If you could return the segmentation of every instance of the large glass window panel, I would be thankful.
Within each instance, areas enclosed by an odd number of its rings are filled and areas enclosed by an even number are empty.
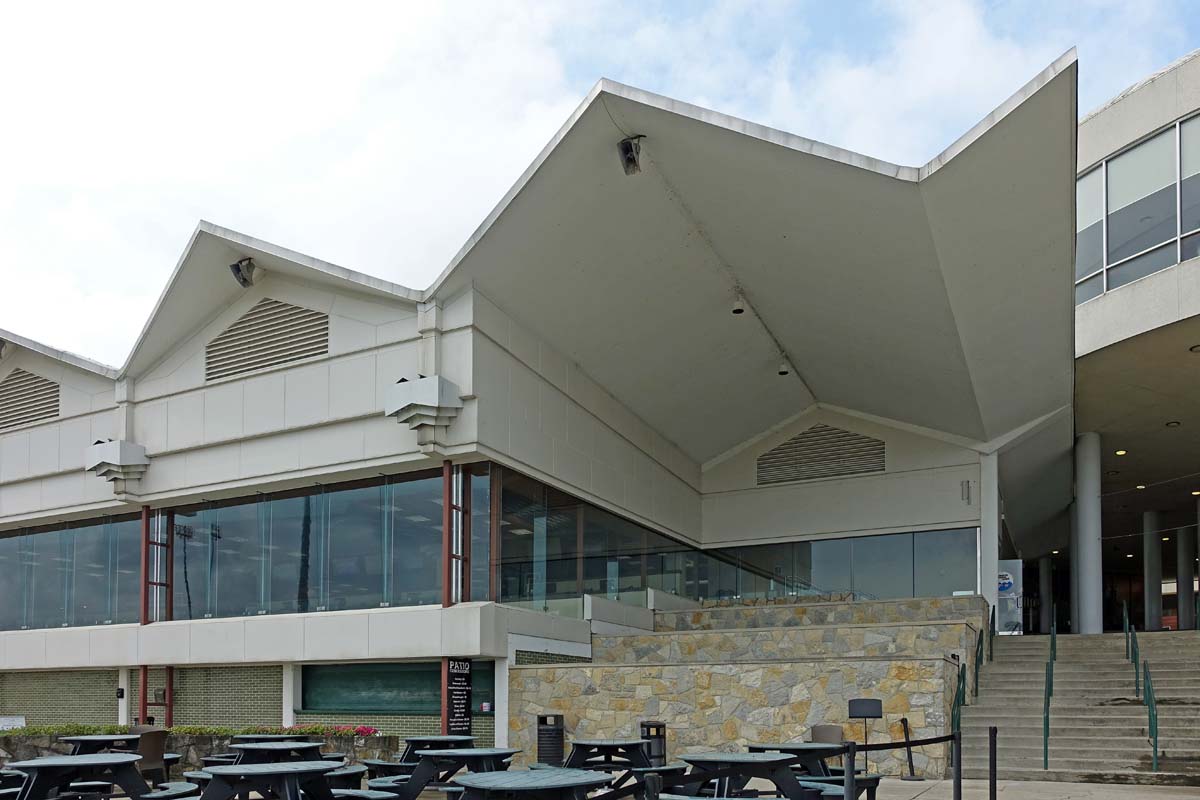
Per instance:
[[[491,531],[490,527],[491,511],[490,473],[487,464],[477,464],[470,467],[470,530],[471,534],[470,565],[470,600],[483,601],[491,599],[490,587]]]
[[[64,533],[71,541],[70,548],[73,555],[70,625],[91,625],[108,624],[114,621],[116,602],[116,582],[110,580],[111,570],[117,559],[117,541],[114,529],[109,525],[100,524],[73,529]]]
[[[1129,260],[1115,267],[1110,267],[1108,271],[1108,291],[1114,289],[1173,265],[1177,262],[1176,245],[1174,241],[1168,244]]]
[[[584,592],[614,600],[620,600],[622,595],[639,592],[644,588],[643,577],[644,529],[613,514],[587,505],[584,509],[584,565],[583,584]]]
[[[1077,180],[1076,189],[1077,215],[1075,276],[1077,280],[1095,272],[1103,267],[1103,176],[1102,169],[1096,169]]]
[[[203,512],[199,510],[177,511],[174,516],[174,528],[173,613],[175,619],[202,619],[213,615],[212,579],[215,565],[214,542]]]
[[[267,591],[261,611],[268,613],[284,613],[307,612],[319,605],[314,577],[319,575],[320,549],[320,536],[319,523],[321,495],[306,495],[268,501],[261,504],[261,517],[265,526],[263,555]]]
[[[113,621],[117,623],[130,623],[139,621],[140,609],[141,567],[140,563],[142,532],[140,519],[129,519],[114,522],[109,525],[115,544],[116,553],[112,568],[115,585],[115,608],[113,612]]]
[[[317,578],[323,583],[316,610],[331,610],[373,608],[384,604],[384,525],[388,514],[385,510],[386,486],[379,485],[331,492],[325,496],[325,508],[327,516],[325,546],[322,569],[317,572]]]
[[[1112,159],[1107,162],[1108,263],[1111,264],[1176,237],[1176,193],[1175,132],[1172,128]]]
[[[442,480],[439,476],[389,484],[391,500],[389,602],[395,606],[426,605],[440,604],[442,579]]]
[[[26,575],[28,582],[26,619],[25,624],[32,628],[59,627],[68,624],[69,618],[68,596],[70,588],[70,542],[64,531],[49,531],[24,536]]]
[[[913,575],[913,535],[908,533],[859,537],[851,540],[851,560],[854,591],[866,593],[880,599],[912,598],[914,592]]]
[[[248,503],[204,510],[201,514],[204,530],[210,541],[210,565],[213,593],[211,605],[213,615],[219,617],[254,615],[265,610],[265,593],[263,584],[264,544],[259,517],[259,503]]]
[[[1100,274],[1079,283],[1075,287],[1075,304],[1078,305],[1102,294],[1104,290],[1104,275]]]
[[[1180,129],[1181,171],[1181,232],[1187,233],[1200,228],[1200,117],[1196,117],[1181,124]]]
[[[977,542],[976,528],[925,532],[914,534],[914,594],[918,597],[937,597],[952,596],[957,592],[975,592],[977,580],[976,546]]]
[[[1184,237],[1181,241],[1181,261],[1184,261],[1200,257],[1200,233],[1196,233],[1188,237]]]
[[[0,539],[0,630],[13,630],[21,628],[23,623],[23,604],[22,569],[20,546],[21,536],[7,536]]]
[[[830,539],[801,543],[797,543],[796,574],[800,586],[807,581],[807,591],[814,593],[831,593],[852,591],[855,587],[851,566],[851,539]]]

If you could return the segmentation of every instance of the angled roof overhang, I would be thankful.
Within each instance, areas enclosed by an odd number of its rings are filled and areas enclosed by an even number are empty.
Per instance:
[[[5,330],[0,329],[0,357],[6,355],[6,346],[14,346],[26,349],[84,371],[92,373],[108,379],[115,379],[118,371],[112,367],[76,354],[50,346]]]
[[[418,303],[422,298],[421,292],[351,270],[203,221],[194,233],[120,372],[121,377],[138,374],[152,366],[194,331],[200,328],[237,298],[244,290],[231,275],[230,265],[248,256],[263,271],[328,287],[386,299]]]
[[[444,299],[472,286],[568,355],[623,403],[701,464],[817,402],[935,431],[1001,453],[1001,476],[1011,530],[1033,530],[1069,502],[1072,386],[1072,283],[1077,68],[1073,50],[1055,62],[953,145],[922,168],[899,166],[602,80],[425,295]],[[629,135],[642,135],[641,174],[624,175],[616,144]],[[1030,490],[1041,496],[1028,520],[1017,510]],[[1040,420],[1052,420],[1051,433],[1012,435]],[[747,314],[729,313],[738,296],[746,298]],[[788,376],[777,375],[781,359],[792,367]]]

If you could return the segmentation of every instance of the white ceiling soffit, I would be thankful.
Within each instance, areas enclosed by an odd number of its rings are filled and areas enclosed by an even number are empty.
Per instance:
[[[200,222],[121,371],[121,375],[136,375],[151,367],[188,336],[208,322],[237,298],[244,290],[233,278],[228,265],[247,257],[268,274],[278,274],[323,286],[385,299],[414,303],[421,301],[421,292],[319,260],[207,222]]]
[[[472,285],[569,356],[624,404],[702,463],[818,401],[985,442],[1071,403],[1076,61],[1071,50],[942,154],[922,168],[901,167],[603,80],[489,217],[427,294],[447,297]],[[642,134],[642,174],[625,176],[617,157],[617,142],[628,134]],[[751,311],[738,317],[729,312],[739,289]],[[784,378],[776,374],[781,350],[797,371]]]

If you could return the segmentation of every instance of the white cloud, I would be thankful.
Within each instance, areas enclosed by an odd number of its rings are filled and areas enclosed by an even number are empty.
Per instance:
[[[891,2],[864,6],[872,40],[828,39],[830,6],[719,1],[706,6],[513,1],[457,5],[398,3],[22,4],[0,10],[0,94],[6,105],[0,133],[0,326],[113,364],[122,362],[197,220],[203,218],[347,266],[419,288],[428,285],[601,74],[893,161],[922,164],[1074,42],[1081,42],[1084,109],[1165,63],[1162,43],[1179,44],[1167,11],[1157,3],[989,6],[958,0],[943,3]]]

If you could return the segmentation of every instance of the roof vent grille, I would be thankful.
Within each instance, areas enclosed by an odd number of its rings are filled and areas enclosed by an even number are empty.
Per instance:
[[[17,368],[0,381],[0,430],[16,427],[43,420],[55,418],[59,415],[60,395],[60,388],[58,383]]]
[[[757,485],[764,485],[885,471],[885,443],[880,440],[818,423],[759,456],[757,460]]]
[[[328,353],[328,315],[265,297],[229,327],[211,341],[206,348],[206,380],[215,380]]]

